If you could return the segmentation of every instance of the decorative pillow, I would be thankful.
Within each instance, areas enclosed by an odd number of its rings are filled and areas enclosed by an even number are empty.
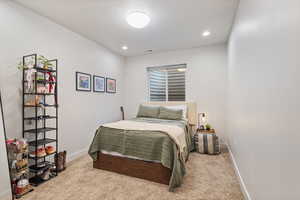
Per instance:
[[[164,106],[167,108],[177,110],[181,110],[179,109],[183,110],[182,120],[183,119],[185,119],[186,120],[188,116],[187,115],[187,105],[174,105],[170,106]]]
[[[159,115],[158,118],[163,119],[177,120],[181,120],[183,115],[183,110],[181,109],[172,109],[165,107],[160,107]]]
[[[138,117],[145,117],[154,118],[158,118],[159,114],[160,108],[159,106],[151,106],[141,105],[139,106],[139,110],[137,116]]]

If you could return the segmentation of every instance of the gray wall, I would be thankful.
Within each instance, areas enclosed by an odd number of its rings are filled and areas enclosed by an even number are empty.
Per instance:
[[[229,44],[229,68],[228,73],[229,83],[228,92],[227,131],[229,138],[229,143],[241,175],[250,195],[253,200],[295,200],[300,198],[299,169],[300,165],[299,152],[299,127],[300,99],[299,90],[300,80],[299,76],[300,72],[300,1],[296,0],[277,1],[271,0],[241,0]]]
[[[8,138],[21,137],[21,122],[22,118],[21,109],[21,72],[16,67],[22,56],[27,54],[36,53],[43,55],[49,58],[58,58],[59,66],[59,145],[61,150],[64,149],[68,151],[68,158],[72,158],[86,151],[94,135],[96,129],[101,123],[117,120],[121,118],[119,107],[122,103],[123,68],[124,62],[124,58],[113,53],[93,42],[86,39],[81,36],[34,13],[27,9],[21,7],[11,1],[2,0],[0,3],[0,25],[1,29],[0,36],[0,74],[1,90],[3,94],[4,108]],[[92,74],[109,77],[117,79],[117,94],[98,93],[88,92],[79,92],[75,91],[75,71],[79,71]]]
[[[224,141],[226,138],[224,134],[225,132],[225,100],[227,77],[227,51],[226,44],[216,45],[184,50],[180,50],[150,54],[142,56],[130,57],[126,58],[125,77],[124,75],[125,86],[124,90],[125,98],[125,110],[127,117],[131,118],[136,116],[138,107],[139,104],[148,101],[148,95],[147,74],[146,67],[157,66],[187,63],[186,82],[186,101],[196,101],[198,105],[198,111],[207,113],[208,121],[217,131]]]
[[[10,197],[11,190],[10,189],[10,184],[8,167],[7,162],[7,156],[5,143],[5,139],[3,123],[1,111],[1,107],[0,109],[0,199],[6,199],[6,197]]]

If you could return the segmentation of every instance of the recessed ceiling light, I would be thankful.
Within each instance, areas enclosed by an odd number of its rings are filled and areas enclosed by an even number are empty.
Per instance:
[[[185,72],[186,70],[186,68],[178,68],[177,71],[181,72]]]
[[[128,50],[128,47],[126,46],[122,46],[123,51],[124,50]]]
[[[146,27],[148,25],[150,21],[150,17],[144,13],[139,11],[135,11],[135,12],[130,13],[127,17],[126,19],[128,24],[134,27],[134,28],[138,28],[140,29]]]
[[[202,34],[202,36],[206,37],[210,35],[212,33],[209,31],[204,31]]]

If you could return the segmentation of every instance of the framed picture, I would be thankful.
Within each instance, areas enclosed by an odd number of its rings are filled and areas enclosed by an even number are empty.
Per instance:
[[[106,79],[106,92],[109,93],[116,93],[116,81],[115,79],[107,78]]]
[[[89,74],[78,72],[76,72],[76,90],[79,91],[91,91],[91,75]]]
[[[105,92],[105,78],[103,77],[94,75],[93,78],[93,91],[96,92]]]

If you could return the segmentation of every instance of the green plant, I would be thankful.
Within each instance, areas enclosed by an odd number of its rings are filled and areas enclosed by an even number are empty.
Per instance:
[[[206,130],[208,130],[212,129],[212,126],[210,124],[206,124],[205,126]]]
[[[39,55],[37,59],[39,63],[40,63],[45,67],[49,67],[54,65],[47,59],[43,56],[41,55]]]
[[[28,68],[21,63],[23,62],[19,62],[17,66],[17,68],[20,70]]]
[[[40,54],[37,58],[38,63],[42,64],[44,68],[45,67],[50,67],[55,66],[50,62],[52,61],[50,61],[43,56],[41,55]],[[17,68],[20,70],[26,69],[30,68],[27,66],[33,66],[34,64],[34,57],[31,57],[31,60],[29,62],[25,62],[28,64],[23,65],[22,61],[18,63]]]
[[[17,67],[19,70],[28,69],[29,68],[28,65],[23,65],[22,61],[21,63],[20,61],[17,66]]]
[[[27,59],[30,59],[25,62],[27,63],[23,65],[23,63],[21,60],[18,64],[17,67],[19,70],[28,69],[30,65],[32,68],[34,65],[34,57],[32,56]]]

